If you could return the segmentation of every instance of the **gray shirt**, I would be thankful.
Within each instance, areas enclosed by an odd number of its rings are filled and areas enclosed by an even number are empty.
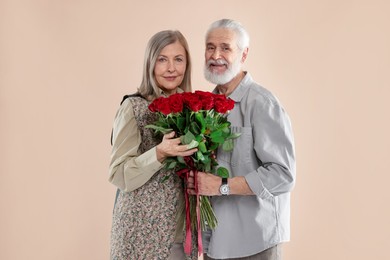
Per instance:
[[[235,108],[228,114],[228,119],[232,124],[232,131],[241,133],[240,137],[234,140],[234,150],[230,152],[225,152],[219,149],[217,157],[219,165],[227,168],[231,177],[244,176],[251,189],[256,195],[244,196],[231,195],[227,196],[212,196],[212,204],[218,220],[218,225],[215,230],[202,233],[205,251],[211,258],[233,258],[253,255],[282,242],[288,241],[290,237],[290,194],[295,182],[295,157],[293,135],[290,120],[287,114],[281,106],[279,102],[269,91],[255,83],[248,72],[238,86],[229,97],[235,101]]]

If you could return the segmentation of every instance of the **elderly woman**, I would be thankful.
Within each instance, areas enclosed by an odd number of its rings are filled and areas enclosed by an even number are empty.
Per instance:
[[[185,91],[191,91],[191,66],[188,45],[183,35],[178,31],[168,31],[160,31],[149,40],[145,54],[142,83],[135,94],[125,97],[116,115],[114,122],[112,139],[113,143],[109,173],[109,181],[118,188],[117,199],[114,207],[111,240],[111,259],[196,259],[196,249],[191,257],[184,254],[183,244],[184,206],[182,180],[173,172],[168,180],[162,181],[166,173],[161,172],[161,167],[165,159],[171,156],[188,156],[194,153],[198,149],[187,149],[187,145],[182,145],[179,138],[175,138],[175,132],[164,135],[162,139],[154,136],[152,130],[144,127],[156,120],[156,116],[147,109],[150,102],[159,97]]]

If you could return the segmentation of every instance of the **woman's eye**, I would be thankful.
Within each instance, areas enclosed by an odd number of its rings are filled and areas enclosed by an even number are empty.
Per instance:
[[[165,62],[167,60],[165,58],[161,57],[159,59],[158,57],[158,62]]]

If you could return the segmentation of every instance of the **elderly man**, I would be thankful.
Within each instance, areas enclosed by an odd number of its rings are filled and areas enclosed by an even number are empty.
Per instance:
[[[290,193],[294,186],[295,180],[295,159],[293,137],[290,120],[287,114],[275,96],[267,90],[256,83],[248,72],[244,71],[242,67],[248,55],[249,38],[248,34],[241,24],[233,20],[223,19],[213,23],[207,32],[206,37],[205,64],[204,73],[207,80],[217,85],[213,92],[224,94],[235,101],[235,108],[228,114],[228,119],[231,123],[232,131],[241,133],[240,137],[234,141],[234,148],[232,152],[226,152],[219,148],[217,155],[218,164],[229,170],[230,178],[221,178],[210,173],[198,172],[196,176],[198,183],[198,194],[212,196],[212,204],[219,223],[216,229],[203,232],[204,259],[258,259],[277,260],[281,259],[281,243],[290,240]],[[191,177],[188,184],[188,192],[194,195],[193,182]]]

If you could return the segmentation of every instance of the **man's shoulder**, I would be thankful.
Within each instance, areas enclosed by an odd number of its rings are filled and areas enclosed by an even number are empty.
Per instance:
[[[275,105],[279,105],[279,102],[276,96],[269,90],[258,83],[252,80],[248,82],[247,81],[248,87],[247,96],[248,100],[252,100],[254,102],[269,103]]]

